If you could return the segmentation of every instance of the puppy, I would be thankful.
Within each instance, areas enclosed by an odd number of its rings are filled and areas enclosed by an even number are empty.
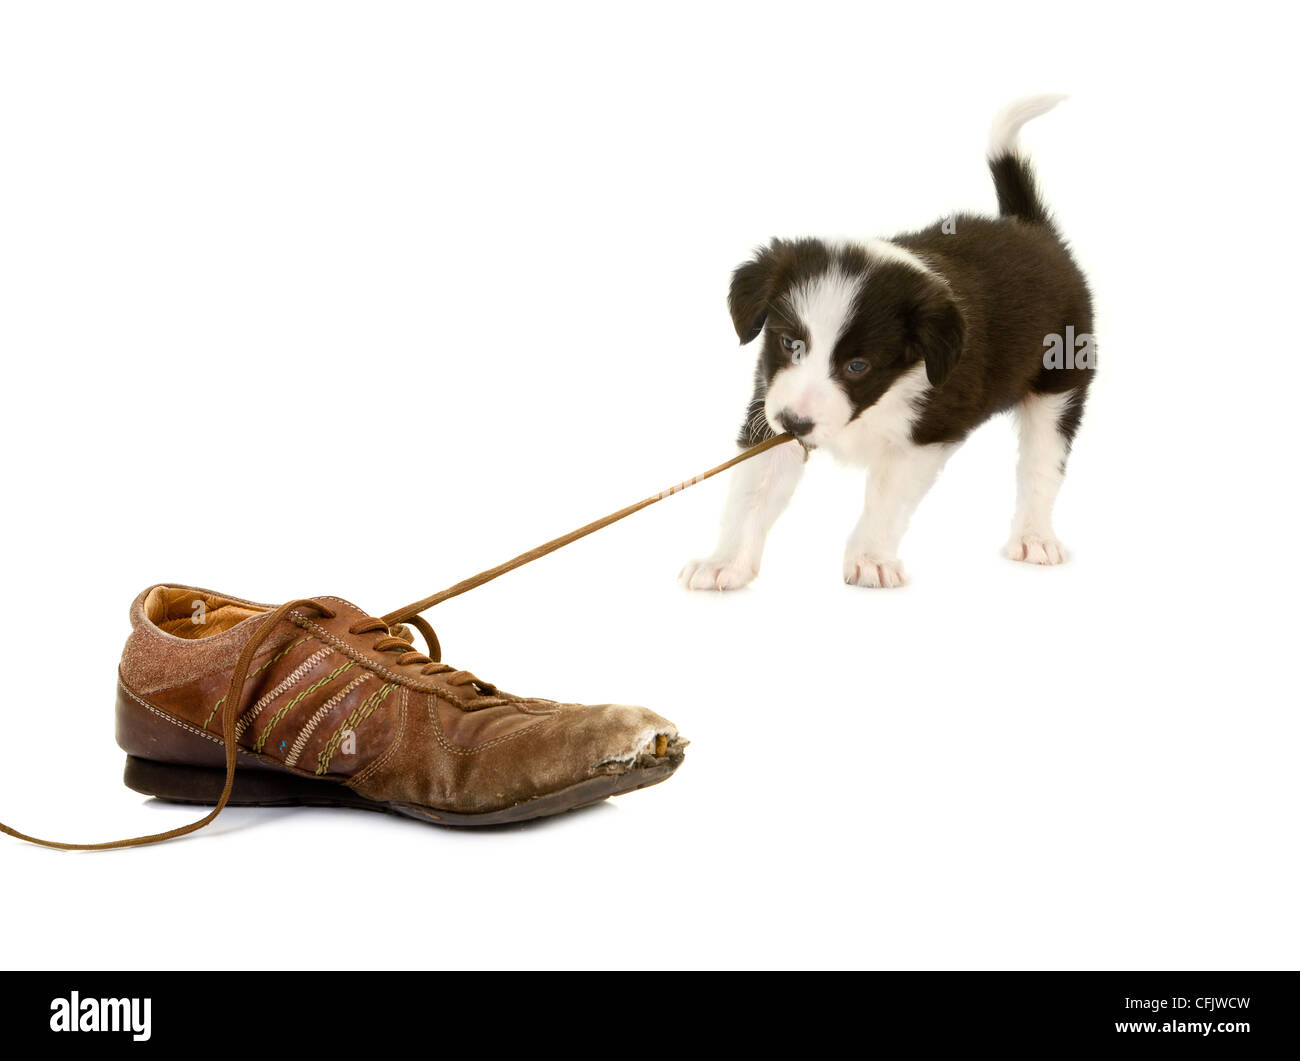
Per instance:
[[[1053,530],[1052,514],[1095,364],[1091,298],[1086,281],[1048,215],[1027,162],[1017,147],[1019,129],[1065,97],[1039,96],[1008,106],[994,122],[988,156],[1000,212],[998,219],[962,214],[890,240],[836,243],[816,239],[774,240],[732,274],[729,310],[742,345],[757,344],[756,387],[737,441],[742,449],[784,431],[799,437],[741,465],[733,473],[718,546],[710,557],[688,563],[678,577],[691,589],[734,589],[757,576],[766,536],[798,484],[808,451],[818,447],[868,471],[864,512],[848,539],[843,562],[844,581],[862,587],[899,587],[906,581],[898,549],[911,516],[950,456],[974,428],[997,413],[1013,409],[1019,421],[1018,501],[1006,553],[1011,559],[1038,564],[1060,564],[1066,555]]]

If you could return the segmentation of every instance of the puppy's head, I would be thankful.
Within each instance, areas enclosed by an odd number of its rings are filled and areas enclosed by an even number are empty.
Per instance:
[[[774,432],[791,431],[812,447],[828,442],[877,401],[903,373],[922,362],[931,385],[940,386],[958,361],[964,342],[964,321],[944,282],[909,253],[891,244],[838,245],[808,238],[796,241],[774,240],[734,271],[729,297],[729,310],[742,345],[760,338],[758,375],[766,383],[765,414]]]

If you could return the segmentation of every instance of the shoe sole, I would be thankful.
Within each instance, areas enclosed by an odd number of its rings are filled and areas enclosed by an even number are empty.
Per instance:
[[[239,769],[235,775],[229,806],[287,807],[292,806],[343,806],[397,814],[436,824],[458,827],[475,827],[509,824],[550,816],[601,802],[611,797],[659,783],[671,776],[683,760],[678,756],[626,771],[592,778],[558,791],[494,811],[478,813],[457,813],[410,803],[374,801],[361,796],[340,782],[262,770]],[[166,763],[128,755],[123,780],[131,790],[169,802],[215,806],[225,783],[224,769]]]

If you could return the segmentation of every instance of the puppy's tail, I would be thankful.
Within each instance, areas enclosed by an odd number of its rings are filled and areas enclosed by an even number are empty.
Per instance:
[[[1006,106],[995,118],[990,134],[988,158],[998,200],[1000,216],[1015,217],[1032,224],[1051,225],[1050,218],[1038,191],[1032,171],[1021,153],[1018,141],[1020,129],[1029,121],[1049,111],[1067,97],[1060,94],[1047,94],[1023,99]]]

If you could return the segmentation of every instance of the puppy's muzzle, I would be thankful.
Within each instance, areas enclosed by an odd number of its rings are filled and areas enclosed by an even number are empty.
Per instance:
[[[801,439],[813,431],[815,425],[813,421],[801,418],[793,414],[787,409],[777,415],[778,424],[786,431]]]

